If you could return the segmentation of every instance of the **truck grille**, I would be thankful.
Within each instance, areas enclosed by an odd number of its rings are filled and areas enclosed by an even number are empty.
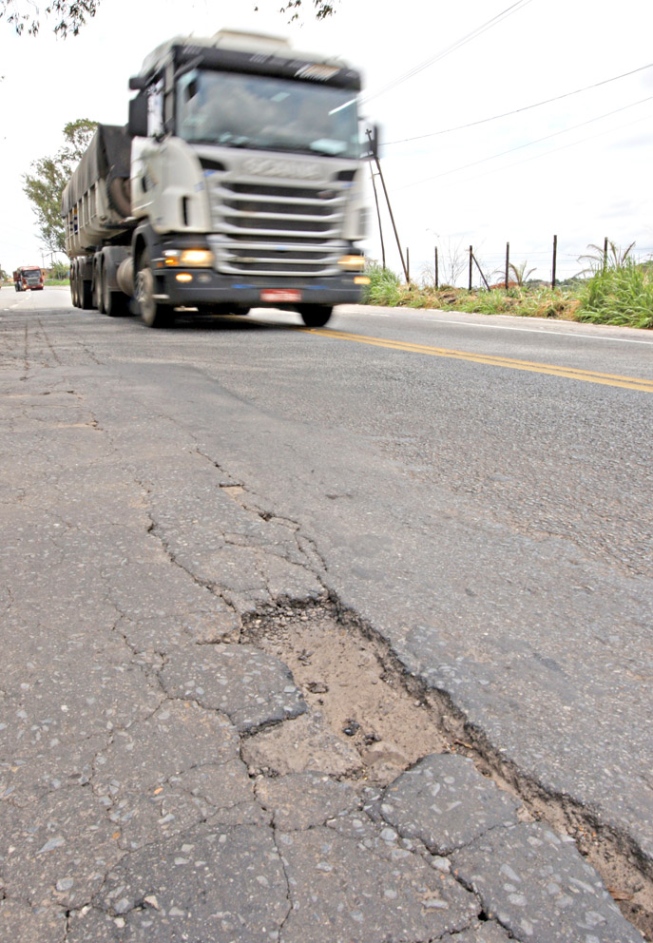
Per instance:
[[[296,276],[331,276],[339,271],[338,260],[343,253],[344,244],[342,236],[348,184],[343,182],[312,186],[303,181],[297,187],[286,182],[279,186],[250,179],[228,180],[226,174],[214,173],[207,176],[214,233],[211,243],[216,257],[216,269],[224,274]]]

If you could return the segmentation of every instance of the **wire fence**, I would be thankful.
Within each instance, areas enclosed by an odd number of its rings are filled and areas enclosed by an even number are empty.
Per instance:
[[[423,251],[417,258],[409,246],[399,250],[405,280],[437,288],[446,286],[463,287],[469,290],[542,283],[554,288],[589,276],[596,270],[628,259],[638,263],[653,260],[653,246],[631,244],[617,245],[607,236],[591,245],[576,247],[568,243],[561,244],[555,234],[548,247],[524,250],[508,241],[499,252],[460,243],[446,242],[434,245],[430,259],[425,259]],[[382,262],[385,268],[385,257]]]

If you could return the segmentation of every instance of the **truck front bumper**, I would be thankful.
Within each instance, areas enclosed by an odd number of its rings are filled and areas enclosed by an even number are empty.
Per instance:
[[[310,279],[275,277],[267,279],[259,276],[247,278],[225,276],[208,269],[185,269],[169,268],[154,270],[156,301],[176,307],[220,308],[226,311],[262,307],[293,309],[301,305],[333,306],[340,304],[353,304],[361,302],[362,286],[354,281],[355,275],[345,274],[323,278]]]

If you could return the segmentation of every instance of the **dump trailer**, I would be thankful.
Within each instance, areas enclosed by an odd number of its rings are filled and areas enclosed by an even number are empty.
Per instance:
[[[138,94],[130,101],[127,127],[101,125],[64,191],[61,210],[66,223],[66,248],[71,260],[71,293],[74,306],[97,309],[107,314],[137,313],[150,328],[171,325],[179,308],[198,314],[246,313],[255,306],[297,310],[307,326],[325,325],[335,304],[358,302],[366,279],[360,243],[367,233],[363,158],[377,152],[377,131],[371,128],[362,146],[357,101],[362,82],[359,73],[341,60],[293,51],[285,39],[223,30],[210,39],[176,38],[156,48],[129,85]]]
[[[37,266],[21,266],[13,272],[14,287],[17,292],[29,290],[42,290],[44,286],[44,274],[42,269]]]

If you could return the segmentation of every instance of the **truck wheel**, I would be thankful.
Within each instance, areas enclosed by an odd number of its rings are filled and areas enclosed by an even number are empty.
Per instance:
[[[102,311],[110,317],[120,317],[126,315],[128,310],[128,298],[120,291],[111,291],[108,286],[107,280],[103,276],[102,285]]]
[[[79,278],[76,266],[71,272],[70,284],[72,301],[74,307],[79,308],[81,305],[79,295]]]
[[[329,320],[332,314],[333,309],[331,306],[313,305],[301,305],[298,310],[305,325],[309,327],[320,327],[325,325]]]
[[[174,325],[174,314],[172,306],[161,304],[155,297],[155,279],[150,264],[149,251],[145,250],[139,258],[136,282],[136,297],[139,306],[141,318],[148,327],[155,328],[168,327]]]
[[[81,278],[79,280],[79,293],[80,307],[85,310],[89,310],[93,308],[93,301],[92,282]]]
[[[93,284],[94,288],[93,294],[95,306],[100,313],[105,313],[104,300],[104,267],[102,262],[95,267],[95,276]]]

